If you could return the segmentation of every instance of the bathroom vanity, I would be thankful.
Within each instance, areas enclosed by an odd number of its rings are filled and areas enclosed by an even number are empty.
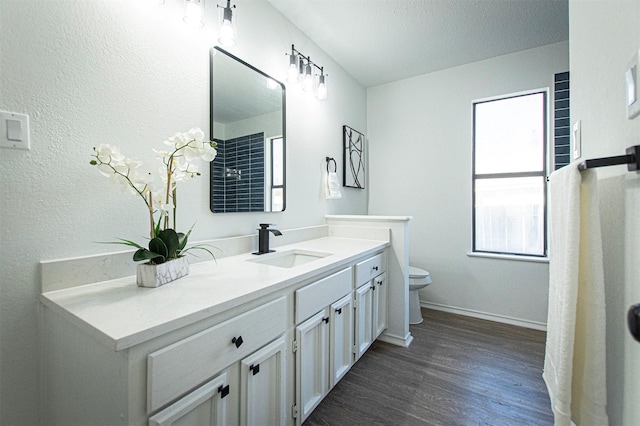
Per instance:
[[[265,424],[299,425],[305,419],[387,326],[388,285],[386,278],[390,241],[388,229],[387,238],[376,240],[328,237],[309,240],[278,248],[276,252],[262,256],[244,254],[191,265],[191,275],[156,289],[136,287],[134,276],[42,293],[42,311],[44,424],[170,425],[184,422],[202,424]]]

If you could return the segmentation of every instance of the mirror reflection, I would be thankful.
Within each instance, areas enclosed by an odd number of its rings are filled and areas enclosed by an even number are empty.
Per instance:
[[[211,80],[211,139],[218,143],[216,158],[211,163],[210,208],[213,213],[236,212],[276,212],[285,210],[286,191],[285,162],[285,86],[256,68],[218,47],[211,48],[210,62]]]

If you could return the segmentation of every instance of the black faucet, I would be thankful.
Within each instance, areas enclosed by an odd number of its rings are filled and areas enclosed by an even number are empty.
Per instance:
[[[270,229],[269,226],[273,224],[259,224],[260,228],[256,230],[258,230],[259,243],[258,244],[258,252],[251,253],[258,255],[265,254],[276,250],[269,250],[269,232],[273,233],[276,237],[282,235],[280,231],[276,229]]]

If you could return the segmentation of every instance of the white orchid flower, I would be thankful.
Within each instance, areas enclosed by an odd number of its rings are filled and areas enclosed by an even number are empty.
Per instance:
[[[114,145],[108,144],[100,144],[96,150],[99,161],[103,163],[118,163],[124,159],[124,155],[121,154],[118,147]]]
[[[166,145],[174,147],[176,151],[186,145],[189,141],[185,136],[183,133],[176,133],[166,141],[164,142]]]

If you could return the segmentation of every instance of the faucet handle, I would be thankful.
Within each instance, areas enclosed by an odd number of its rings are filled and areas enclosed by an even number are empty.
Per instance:
[[[258,225],[261,227],[259,228],[264,229],[268,229],[270,225],[271,226],[276,226],[276,224],[262,223]]]

